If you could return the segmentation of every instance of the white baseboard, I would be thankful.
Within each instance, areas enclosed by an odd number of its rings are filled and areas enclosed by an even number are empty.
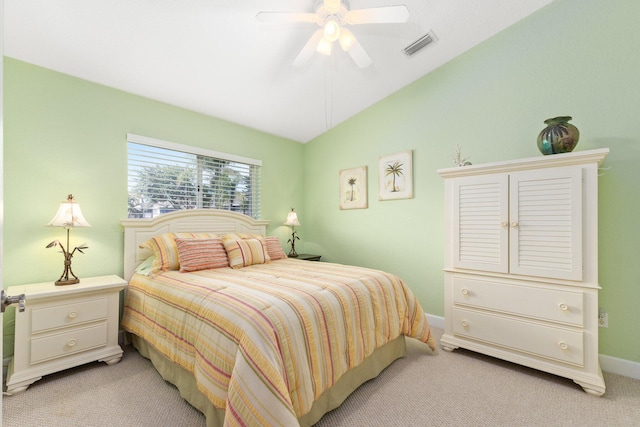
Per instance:
[[[435,328],[444,329],[444,318],[445,317],[428,314],[426,314],[427,320],[430,326]]]
[[[599,357],[600,364],[603,371],[636,379],[640,379],[640,362],[636,362],[618,358],[602,354],[600,354]],[[429,325],[435,328],[444,329],[444,317],[428,314],[426,314]]]
[[[640,363],[610,356],[602,354],[600,354],[599,357],[600,364],[603,371],[611,373],[625,376],[640,380]]]

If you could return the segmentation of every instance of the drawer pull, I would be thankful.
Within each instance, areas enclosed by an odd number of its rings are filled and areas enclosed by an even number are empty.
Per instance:
[[[562,341],[561,340],[558,344],[559,348],[562,350],[567,350],[568,348],[568,347],[567,343],[566,343]]]
[[[466,320],[462,320],[461,323],[462,326],[466,328],[467,326],[468,328],[468,322]]]
[[[67,346],[70,347],[74,347],[77,343],[76,339],[71,339],[67,342]]]
[[[466,296],[470,294],[469,293],[468,289],[464,288],[462,288],[461,291],[462,294]]]
[[[71,319],[73,319],[77,317],[78,313],[75,311],[71,311],[73,312],[69,312],[68,317]]]
[[[568,305],[564,303],[560,303],[558,306],[560,310],[565,311],[569,310],[568,309]]]

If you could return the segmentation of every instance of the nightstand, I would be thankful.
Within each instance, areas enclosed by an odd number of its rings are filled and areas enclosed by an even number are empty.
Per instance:
[[[305,254],[298,254],[298,256],[296,258],[300,260],[315,261],[319,261],[321,257],[321,255]]]
[[[120,293],[127,285],[126,281],[115,275],[87,278],[82,278],[79,284],[60,286],[56,286],[51,282],[10,287],[7,291],[11,295],[26,294],[26,303],[24,312],[15,312],[15,339],[14,356],[8,367],[6,386],[8,394],[14,394],[25,390],[42,376],[94,361],[102,361],[109,365],[117,363],[121,359],[123,351],[118,344],[118,336],[120,305]]]

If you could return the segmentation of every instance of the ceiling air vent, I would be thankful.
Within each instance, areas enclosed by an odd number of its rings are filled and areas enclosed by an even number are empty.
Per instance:
[[[409,57],[414,55],[424,48],[428,45],[438,40],[433,31],[429,31],[429,32],[408,46],[403,49],[403,52]]]

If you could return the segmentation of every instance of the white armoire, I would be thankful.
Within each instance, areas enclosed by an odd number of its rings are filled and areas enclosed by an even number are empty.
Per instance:
[[[460,347],[572,379],[588,393],[600,396],[606,391],[598,357],[598,170],[609,151],[607,148],[486,164],[457,167],[438,170],[445,184],[445,329],[440,345],[448,352]]]

